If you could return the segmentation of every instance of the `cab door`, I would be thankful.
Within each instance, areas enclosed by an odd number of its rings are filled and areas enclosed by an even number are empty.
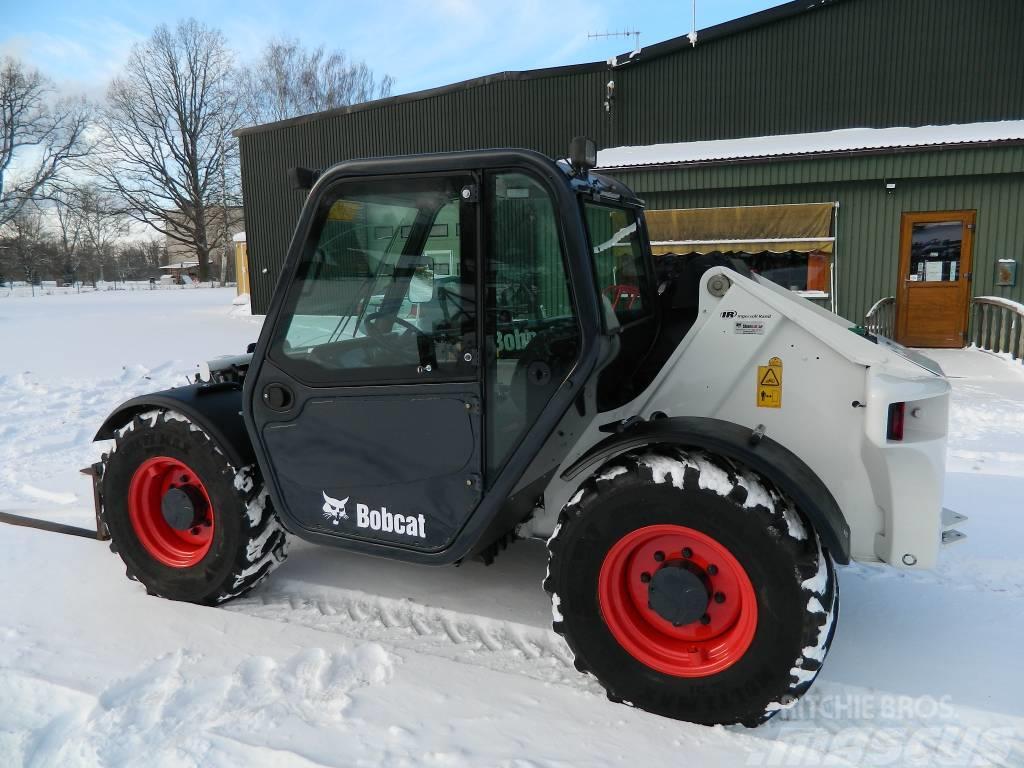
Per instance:
[[[260,343],[265,356],[245,390],[252,420],[249,425],[273,497],[289,526],[311,539],[354,539],[431,552],[447,546],[480,502],[482,491],[483,442],[477,299],[478,179],[471,173],[369,179],[344,179],[321,191],[296,258],[290,254],[285,297],[275,305]]]

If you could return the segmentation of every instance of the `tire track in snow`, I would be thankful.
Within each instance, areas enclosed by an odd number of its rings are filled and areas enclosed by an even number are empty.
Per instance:
[[[373,641],[396,649],[428,654],[497,671],[521,675],[544,682],[568,686],[604,696],[603,691],[592,678],[582,675],[574,668],[571,653],[561,638],[551,630],[424,605],[410,600],[378,596],[355,590],[309,591],[271,586],[267,589],[225,605],[221,608],[272,621],[294,624],[360,641]]]

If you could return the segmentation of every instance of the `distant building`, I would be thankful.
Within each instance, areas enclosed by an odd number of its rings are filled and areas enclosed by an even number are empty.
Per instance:
[[[226,254],[227,262],[225,275],[227,280],[231,281],[235,280],[234,254],[235,250],[233,240],[235,235],[246,230],[243,206],[229,206],[227,220],[228,237],[225,248],[223,217],[223,208],[215,207],[208,209],[209,221],[207,228],[209,240],[212,246],[210,257],[210,276],[216,280],[220,277],[220,258]],[[187,264],[193,262],[198,265],[198,256],[195,249],[165,235],[167,265]],[[183,268],[183,274],[189,274],[193,271],[198,275],[198,266],[191,269]]]
[[[798,0],[698,32],[695,45],[685,35],[601,62],[500,74],[239,131],[253,312],[266,312],[304,196],[287,184],[288,167],[322,168],[349,158],[508,146],[533,148],[551,156],[564,156],[571,137],[584,134],[598,141],[600,165],[647,200],[654,252],[681,256],[712,251],[738,257],[763,274],[858,323],[877,300],[895,296],[896,338],[918,346],[959,346],[965,341],[971,296],[994,295],[1022,302],[1024,286],[1014,267],[1024,258],[1024,51],[1024,3],[1019,0]]]

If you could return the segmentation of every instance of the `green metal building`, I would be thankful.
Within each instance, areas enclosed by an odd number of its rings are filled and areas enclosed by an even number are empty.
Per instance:
[[[304,194],[287,186],[289,166],[324,167],[348,158],[504,146],[528,147],[559,157],[572,136],[589,135],[603,148],[600,164],[643,196],[652,210],[681,209],[691,213],[662,217],[669,229],[656,252],[686,254],[711,250],[732,253],[849,318],[859,320],[878,298],[896,296],[898,336],[921,346],[954,346],[962,341],[969,297],[986,294],[1024,301],[1024,277],[1013,274],[1024,249],[1024,6],[1022,0],[799,0],[698,32],[695,45],[683,36],[602,62],[496,75],[239,131],[254,313],[266,310]],[[833,211],[825,230],[807,236],[800,219],[803,203],[830,203]],[[938,310],[950,315],[941,329],[932,321]]]

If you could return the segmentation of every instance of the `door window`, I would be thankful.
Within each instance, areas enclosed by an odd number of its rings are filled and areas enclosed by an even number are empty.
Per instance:
[[[569,285],[555,207],[547,190],[531,177],[520,173],[501,173],[488,176],[488,259],[484,281],[487,372],[487,473],[492,479],[572,369],[579,354],[580,331]]]
[[[609,301],[621,325],[625,325],[650,313],[640,287],[648,282],[636,214],[633,210],[606,206],[588,202],[583,205],[599,292]]]
[[[290,289],[270,355],[300,379],[315,382],[423,381],[474,377],[476,336],[475,272],[472,246],[475,235],[474,207],[461,202],[460,193],[471,178],[442,178],[348,183],[326,193]]]
[[[959,279],[964,223],[958,221],[917,222],[912,224],[908,280],[912,282],[940,282],[955,281]]]

